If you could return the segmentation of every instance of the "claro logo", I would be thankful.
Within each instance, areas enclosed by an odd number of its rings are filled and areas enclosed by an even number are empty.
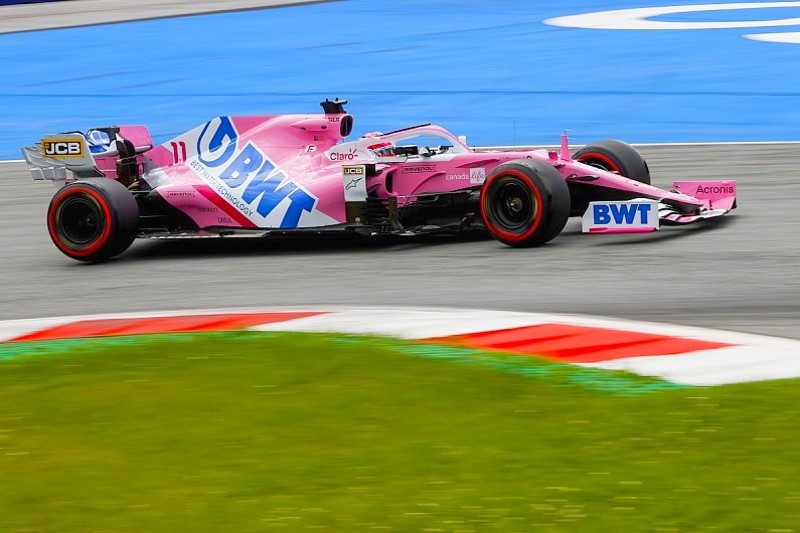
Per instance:
[[[351,148],[348,152],[331,152],[329,157],[333,161],[354,161],[357,157],[357,151],[355,148]]]
[[[71,140],[50,140],[43,140],[41,145],[42,153],[43,155],[51,157],[68,158],[78,158],[83,156],[82,142]]]

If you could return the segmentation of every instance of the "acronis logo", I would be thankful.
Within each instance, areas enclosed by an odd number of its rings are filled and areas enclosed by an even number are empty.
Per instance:
[[[197,140],[198,168],[193,167],[201,173],[221,196],[249,216],[255,211],[262,217],[266,218],[282,204],[289,202],[279,227],[289,229],[298,227],[303,212],[312,212],[318,199],[286,176],[276,166],[256,145],[248,141],[242,148],[238,147],[238,133],[229,117],[220,117],[208,122],[203,128]]]

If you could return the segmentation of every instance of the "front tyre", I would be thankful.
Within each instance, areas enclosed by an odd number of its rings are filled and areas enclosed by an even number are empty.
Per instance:
[[[480,196],[481,214],[487,229],[494,238],[510,246],[517,247],[529,247],[543,244],[551,240],[561,232],[568,220],[570,209],[570,195],[568,187],[564,179],[556,169],[544,162],[527,159],[508,162],[498,166],[487,178]]]
[[[586,146],[576,152],[573,157],[576,161],[604,170],[617,173],[630,179],[649,185],[651,181],[649,169],[646,162],[636,149],[626,143],[616,140],[602,140]]]
[[[99,178],[81,180],[68,185],[59,190],[50,202],[47,217],[48,231],[53,242],[60,251],[69,257],[80,261],[95,262],[105,261],[127,249],[135,238],[139,220],[139,209],[134,197],[126,187],[112,179]]]

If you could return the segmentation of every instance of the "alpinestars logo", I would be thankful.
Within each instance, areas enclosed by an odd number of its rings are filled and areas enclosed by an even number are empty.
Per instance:
[[[357,178],[350,181],[350,182],[346,184],[345,188],[348,190],[353,188],[356,187],[361,180],[363,178]]]

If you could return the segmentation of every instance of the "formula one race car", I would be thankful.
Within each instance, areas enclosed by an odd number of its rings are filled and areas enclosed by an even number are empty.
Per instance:
[[[385,133],[370,133],[352,142],[344,142],[355,123],[340,100],[322,102],[323,115],[219,116],[157,147],[145,126],[108,127],[46,136],[35,146],[22,149],[34,179],[53,180],[59,187],[49,206],[46,223],[53,242],[66,256],[83,261],[102,261],[124,252],[137,237],[316,234],[327,232],[351,232],[367,235],[411,235],[484,229],[503,243],[517,247],[540,245],[560,234],[569,216],[582,216],[585,232],[636,232],[657,230],[660,224],[685,224],[722,215],[737,206],[735,181],[675,182],[671,191],[651,186],[648,166],[634,148],[617,140],[598,141],[571,154],[564,135],[559,150],[479,150],[439,126],[425,124]]]

